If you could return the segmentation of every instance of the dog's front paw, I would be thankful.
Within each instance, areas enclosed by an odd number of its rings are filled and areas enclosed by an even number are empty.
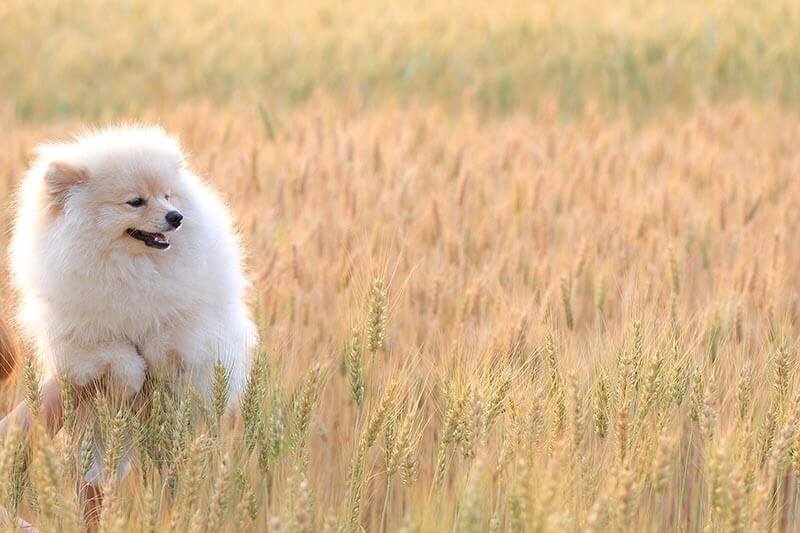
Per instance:
[[[98,379],[102,376],[103,370],[101,365],[91,359],[79,357],[74,361],[69,361],[70,364],[56,365],[58,373],[68,376],[73,386],[81,388]]]
[[[110,378],[112,385],[120,389],[126,397],[132,396],[141,390],[146,376],[146,362],[137,354],[115,360],[110,369]]]

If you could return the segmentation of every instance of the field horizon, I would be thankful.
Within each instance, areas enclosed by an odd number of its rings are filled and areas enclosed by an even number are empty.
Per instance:
[[[128,117],[198,101],[223,107],[245,101],[272,109],[301,108],[320,94],[342,104],[379,110],[386,104],[440,105],[451,111],[467,110],[493,117],[513,112],[537,115],[554,107],[567,116],[579,116],[592,109],[646,116],[665,108],[693,109],[697,105],[740,101],[775,102],[795,110],[800,100],[798,28],[800,8],[795,1],[717,0],[700,5],[688,0],[615,2],[572,0],[530,2],[499,0],[490,10],[479,0],[460,1],[458,10],[446,2],[411,0],[402,3],[312,0],[298,4],[233,0],[222,5],[212,0],[177,0],[166,4],[149,0],[41,0],[35,3],[9,0],[0,7],[0,86],[3,90],[2,108],[28,121],[75,117],[88,120]]]

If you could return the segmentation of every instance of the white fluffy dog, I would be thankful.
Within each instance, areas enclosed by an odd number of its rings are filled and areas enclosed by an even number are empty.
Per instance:
[[[157,127],[119,127],[78,135],[70,142],[39,146],[36,160],[23,181],[10,250],[13,278],[21,296],[20,324],[33,337],[46,370],[65,374],[78,387],[104,375],[131,395],[141,388],[147,370],[168,380],[182,375],[208,398],[215,362],[220,359],[229,373],[231,402],[236,399],[244,386],[257,336],[244,300],[247,283],[242,270],[240,245],[229,214],[219,196],[190,171],[178,142]]]

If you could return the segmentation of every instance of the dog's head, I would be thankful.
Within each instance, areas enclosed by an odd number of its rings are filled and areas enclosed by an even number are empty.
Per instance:
[[[170,233],[180,228],[184,223],[183,211],[185,162],[178,142],[158,128],[126,127],[109,129],[77,136],[73,142],[39,147],[39,164],[42,180],[43,207],[51,216],[64,217],[69,226],[87,232],[85,239],[102,240],[104,246],[121,248],[133,254],[166,250],[170,247]]]

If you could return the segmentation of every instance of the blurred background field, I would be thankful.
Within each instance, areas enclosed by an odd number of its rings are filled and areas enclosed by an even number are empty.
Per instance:
[[[5,0],[0,7],[0,86],[5,106],[22,118],[121,116],[197,99],[223,103],[242,99],[280,108],[301,105],[317,92],[361,108],[387,102],[434,102],[452,109],[475,108],[487,113],[518,111],[531,112],[554,100],[561,111],[574,114],[594,105],[606,110],[626,109],[644,115],[664,106],[690,106],[698,102],[742,99],[769,100],[797,107],[800,87],[800,4],[790,0],[713,0],[701,3],[688,0],[563,1],[467,0],[459,2],[413,0],[266,2],[193,0],[157,1],[110,0]]]
[[[128,418],[109,413],[99,423],[136,437],[134,471],[120,487],[108,487],[104,530],[471,531],[791,531],[800,518],[800,400],[797,381],[800,199],[800,3],[789,1],[545,1],[279,2],[6,0],[0,6],[0,248],[4,251],[14,211],[13,192],[37,143],[119,120],[157,122],[181,138],[195,168],[227,198],[247,245],[253,307],[264,339],[261,359],[233,430],[220,435],[216,412],[158,388],[152,414]],[[37,434],[26,478],[15,438],[4,439],[0,456],[0,504],[44,529],[81,530],[74,482],[82,476],[82,432],[77,428],[52,440]],[[3,412],[31,393],[29,371],[0,393]],[[2,310],[11,316],[15,297],[3,283]]]

